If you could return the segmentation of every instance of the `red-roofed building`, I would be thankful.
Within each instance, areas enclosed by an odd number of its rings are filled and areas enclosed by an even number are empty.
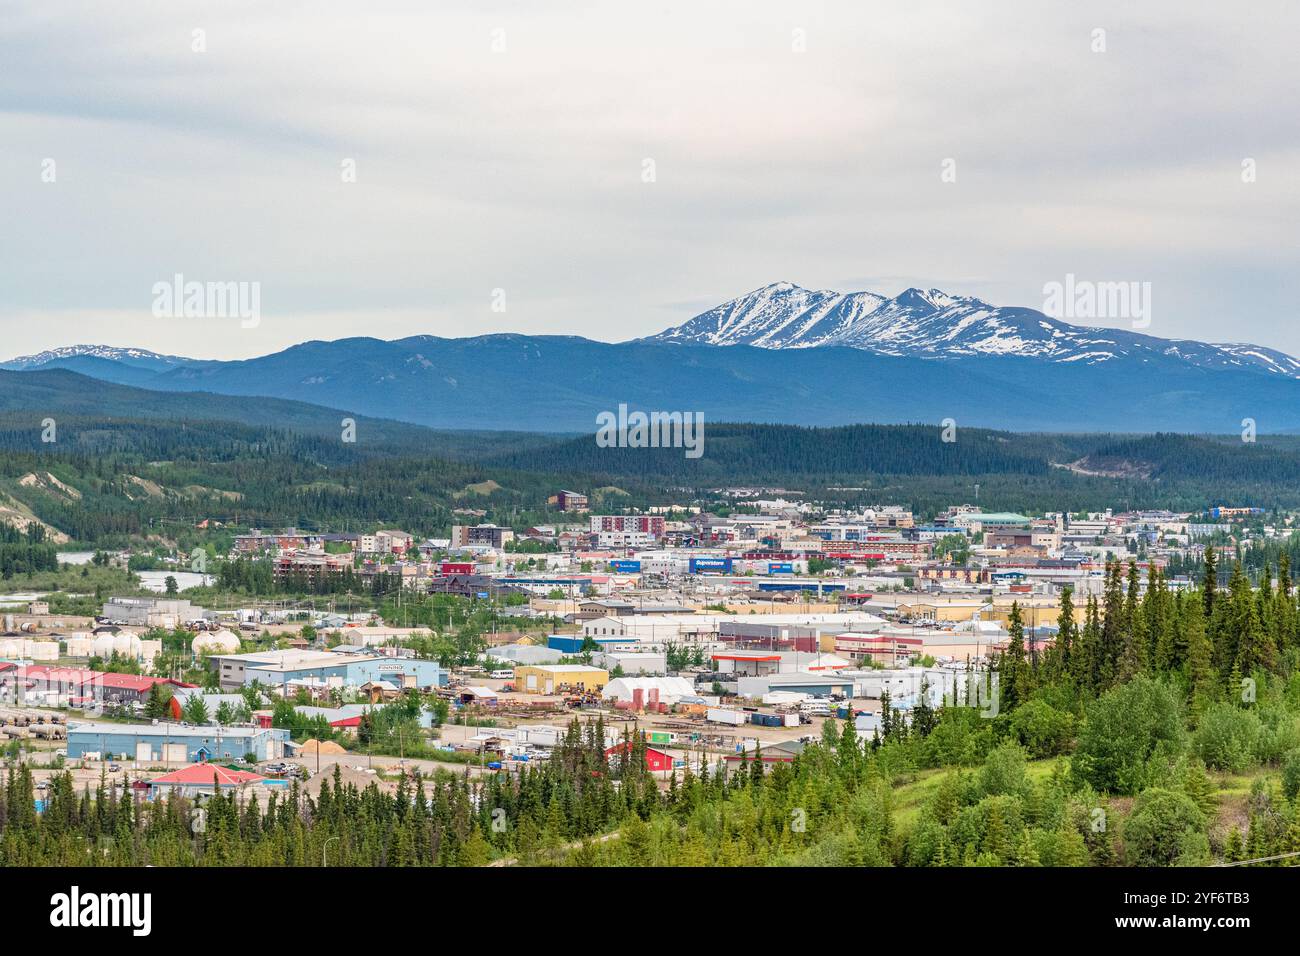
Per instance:
[[[8,684],[15,681],[21,684],[24,694],[52,693],[60,697],[100,700],[105,702],[128,703],[144,700],[155,683],[179,687],[193,686],[171,679],[116,673],[106,673],[82,668],[41,665],[33,665],[12,670],[0,670],[0,684]]]
[[[151,800],[160,794],[175,793],[186,796],[191,796],[203,792],[213,793],[214,783],[222,791],[250,785],[267,783],[267,778],[255,773],[230,769],[219,764],[195,763],[148,781]]]
[[[670,772],[674,766],[674,759],[671,755],[653,748],[646,747],[646,768],[652,772]],[[616,756],[627,751],[631,745],[625,743],[606,749],[606,758],[612,763],[616,764]]]

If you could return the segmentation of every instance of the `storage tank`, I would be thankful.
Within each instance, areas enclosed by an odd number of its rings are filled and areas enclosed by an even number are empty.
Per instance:
[[[240,648],[240,640],[235,634],[228,630],[223,629],[213,632],[207,632],[196,634],[191,643],[192,652],[195,657],[205,654],[224,654],[237,653]]]
[[[87,658],[93,656],[93,638],[87,634],[75,634],[68,637],[64,642],[68,657]]]

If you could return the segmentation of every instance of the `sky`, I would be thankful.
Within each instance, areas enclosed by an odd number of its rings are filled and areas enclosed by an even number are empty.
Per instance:
[[[769,282],[893,295],[912,285],[1043,309],[1045,284],[1077,279],[1150,283],[1150,335],[1251,342],[1299,354],[1300,98],[1293,46],[1300,20],[1297,4],[1109,3],[713,0],[709,2],[384,2],[48,2],[0,0],[0,359],[80,342],[132,346],[199,358],[244,358],[309,340],[371,335],[575,334],[612,342],[652,334]],[[212,308],[197,316],[160,306],[158,283],[236,283],[259,296],[256,322]]]

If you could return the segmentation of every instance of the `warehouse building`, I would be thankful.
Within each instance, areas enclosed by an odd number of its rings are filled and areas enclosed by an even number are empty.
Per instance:
[[[485,653],[487,657],[498,661],[509,662],[516,664],[529,665],[557,664],[566,656],[563,652],[546,647],[526,644],[512,644],[489,648]]]
[[[192,604],[188,600],[168,598],[113,597],[103,604],[100,615],[103,619],[125,625],[152,628],[157,627],[172,630],[188,622],[203,618],[203,609]]]
[[[179,763],[239,759],[250,753],[259,761],[283,758],[290,746],[288,729],[239,726],[225,727],[212,726],[190,727],[167,723],[144,725],[87,722],[69,726],[67,752],[71,760],[89,753],[120,755],[144,763]]]
[[[610,636],[568,635],[553,634],[548,637],[547,647],[567,655],[579,655],[592,643],[596,646],[591,649],[607,652],[631,652],[637,650],[638,644],[637,640]]]
[[[221,689],[230,690],[258,683],[262,686],[285,688],[294,682],[307,681],[337,687],[358,686],[381,680],[400,688],[431,688],[445,685],[450,677],[435,661],[388,657],[384,655],[362,656],[325,651],[277,650],[244,654],[216,655],[209,658],[210,664],[217,669]]]
[[[515,668],[514,685],[517,691],[549,695],[569,691],[596,691],[602,689],[609,681],[608,672],[603,669],[573,664],[519,666]]]
[[[764,676],[740,677],[737,683],[737,692],[743,697],[762,698],[773,692],[802,693],[815,697],[829,697],[833,695],[852,697],[854,690],[853,680],[838,673],[780,673]]]

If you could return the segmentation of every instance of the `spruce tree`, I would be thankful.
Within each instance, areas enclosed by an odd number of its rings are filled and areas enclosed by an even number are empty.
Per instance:
[[[1207,543],[1204,550],[1204,557],[1201,590],[1204,607],[1204,616],[1207,621],[1213,619],[1217,590],[1217,554],[1214,546]]]
[[[1023,622],[1018,602],[1013,602],[1008,623],[1009,638],[1007,648],[999,659],[999,711],[1009,713],[1027,699],[1031,691],[1031,673],[1026,661]]]

